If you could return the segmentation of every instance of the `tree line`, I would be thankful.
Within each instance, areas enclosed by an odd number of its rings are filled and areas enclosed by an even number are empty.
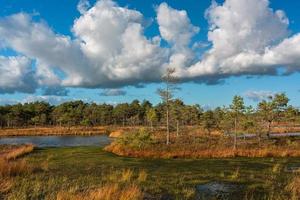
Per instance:
[[[36,126],[48,126],[52,125],[59,126],[97,126],[108,125],[131,126],[148,126],[152,127],[162,125],[165,120],[165,107],[163,103],[153,106],[150,102],[145,100],[141,102],[137,100],[134,100],[130,103],[122,103],[115,105],[90,103],[86,103],[82,101],[72,101],[63,103],[55,106],[45,102],[35,102],[22,104],[8,105],[0,106],[0,127],[3,128],[23,127]],[[201,115],[204,111],[197,105],[186,105],[180,100],[174,100],[172,103],[172,107],[171,111],[173,116],[172,120],[177,120],[183,125],[196,125],[199,121]]]
[[[187,105],[182,101],[178,99],[169,99],[156,105],[152,105],[148,100],[141,101],[135,100],[130,103],[122,103],[115,105],[90,103],[86,103],[82,101],[73,101],[60,104],[55,106],[45,102],[37,102],[21,104],[0,106],[0,128],[6,128],[36,126],[98,126],[107,125],[130,126],[148,126],[152,128],[160,126],[164,126],[168,123],[171,130],[176,131],[179,135],[180,128],[184,126],[193,126],[200,125],[209,134],[214,130],[218,130],[227,133],[237,133],[241,131],[249,133],[261,134],[263,128],[268,136],[271,131],[271,127],[274,122],[286,122],[292,126],[300,122],[300,110],[288,104],[289,100],[285,94],[277,94],[269,98],[258,103],[257,107],[246,106],[242,97],[238,96],[234,97],[231,105],[208,110],[204,110],[198,105]]]

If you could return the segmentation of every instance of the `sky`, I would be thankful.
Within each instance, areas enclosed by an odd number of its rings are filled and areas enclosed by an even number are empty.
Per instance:
[[[293,0],[216,0],[188,0],[184,1],[170,0],[165,1],[157,0],[97,0],[0,0],[0,104],[11,104],[35,101],[47,101],[54,104],[72,100],[83,100],[87,102],[106,103],[112,104],[147,99],[155,104],[160,102],[160,97],[156,94],[157,88],[163,87],[160,80],[167,68],[175,68],[175,74],[180,80],[180,90],[176,91],[175,97],[181,99],[188,104],[199,104],[205,107],[215,107],[230,104],[233,95],[241,95],[249,105],[256,105],[259,101],[279,92],[285,92],[294,106],[300,106],[300,73],[300,14],[298,10],[300,2]]]

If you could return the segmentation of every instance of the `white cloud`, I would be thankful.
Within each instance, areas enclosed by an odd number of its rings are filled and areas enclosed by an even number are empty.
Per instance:
[[[35,81],[34,75],[31,68],[31,61],[27,57],[21,56],[14,56],[8,57],[0,56],[0,93],[12,93],[16,91],[21,92],[33,92],[36,90],[37,84]]]
[[[269,8],[269,0],[254,0],[250,1],[244,0],[226,0],[223,5],[218,5],[215,1],[207,11],[207,17],[210,23],[210,30],[208,33],[208,40],[212,42],[212,48],[207,51],[202,60],[189,68],[189,76],[194,78],[209,77],[217,79],[234,75],[276,75],[278,67],[285,67],[285,69],[299,70],[299,62],[295,58],[300,55],[300,44],[298,35],[288,38],[289,33],[288,28],[289,21],[285,15],[284,11],[280,10],[275,11]]]
[[[247,98],[256,102],[263,100],[265,100],[269,98],[269,97],[273,97],[276,93],[271,91],[256,91],[250,90],[246,92],[245,91],[244,96]]]
[[[0,92],[12,92],[16,91],[29,92],[34,92],[37,87],[73,87],[96,88],[116,88],[131,85],[138,85],[151,82],[158,82],[164,70],[168,67],[174,67],[177,71],[176,75],[184,81],[197,81],[212,84],[230,76],[251,75],[277,75],[277,69],[282,66],[288,74],[300,70],[300,34],[291,35],[288,29],[289,21],[284,11],[270,9],[268,0],[227,0],[222,4],[213,3],[206,13],[210,26],[208,34],[208,43],[201,41],[193,41],[192,38],[199,32],[199,28],[192,24],[187,12],[183,10],[177,10],[163,3],[156,8],[158,26],[160,34],[151,38],[147,38],[144,33],[145,20],[141,12],[121,6],[111,0],[98,0],[92,7],[87,0],[81,0],[78,5],[81,16],[75,20],[72,29],[72,37],[56,33],[43,20],[37,21],[27,14],[22,13],[0,18],[0,46],[13,49],[21,55],[28,63],[35,62],[35,68],[25,67],[25,63],[12,67],[12,69],[24,70],[20,73],[9,72],[7,66],[0,69],[13,78],[9,82],[0,81]],[[205,53],[198,58],[198,47],[205,43]],[[170,47],[162,46],[161,39],[165,40]],[[2,57],[2,63],[9,58]]]
[[[190,47],[192,37],[199,32],[200,28],[192,25],[190,20],[186,11],[182,10],[177,10],[172,8],[165,3],[161,3],[156,9],[157,15],[157,20],[161,37],[165,40],[170,44],[172,52],[169,58],[169,62],[164,65],[164,68],[169,68],[167,67],[175,68],[177,76],[184,76],[185,72],[185,68],[191,65],[195,57],[194,53]]]
[[[167,3],[163,3],[158,6],[157,11],[157,19],[159,26],[159,30],[162,37],[164,39],[170,43],[175,46],[175,49],[180,49],[185,48],[190,44],[191,40],[192,37],[199,32],[200,28],[193,26],[191,23],[187,13],[185,10],[177,10],[172,8],[167,5]]]
[[[90,88],[103,87],[113,87],[159,81],[164,63],[168,62],[169,51],[159,46],[158,38],[148,39],[143,35],[143,17],[140,12],[121,7],[112,1],[108,0],[100,0],[92,8],[88,10],[79,18],[75,21],[72,30],[76,38],[73,41],[70,37],[54,33],[45,22],[34,22],[30,15],[21,13],[0,19],[0,36],[6,46],[32,59],[37,61],[37,72],[38,82],[42,85],[57,85],[75,87],[86,87]],[[65,74],[65,78],[59,77],[53,72],[54,68],[61,70]]]

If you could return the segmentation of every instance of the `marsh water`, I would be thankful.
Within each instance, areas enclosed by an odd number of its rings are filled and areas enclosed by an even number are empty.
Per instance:
[[[0,140],[0,145],[3,144],[10,144],[14,145],[21,144],[25,144],[29,143],[34,145],[38,147],[66,147],[87,146],[98,146],[103,147],[109,144],[110,144],[112,139],[110,138],[106,135],[99,135],[97,136],[29,136],[7,137],[1,137]]]

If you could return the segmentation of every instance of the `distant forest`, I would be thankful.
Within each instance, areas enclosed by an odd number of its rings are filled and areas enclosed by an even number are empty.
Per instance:
[[[259,127],[270,127],[275,122],[280,122],[294,125],[300,122],[300,110],[288,104],[289,100],[285,94],[278,94],[258,103],[257,107],[245,106],[242,97],[235,96],[231,105],[217,108],[210,110],[204,110],[198,105],[187,105],[182,101],[177,99],[171,100],[168,104],[164,103],[153,105],[147,100],[142,102],[135,100],[130,103],[122,103],[115,105],[90,103],[86,103],[82,101],[73,101],[60,104],[55,106],[45,102],[39,102],[11,105],[0,106],[0,124],[1,128],[25,127],[34,126],[99,126],[108,125],[131,126],[140,126],[138,125],[153,127],[165,125],[166,111],[167,105],[170,112],[170,127],[174,129],[179,126],[188,126],[200,125],[209,132],[216,129],[226,132],[232,131],[234,124],[238,119],[238,129],[253,133],[262,129]]]

